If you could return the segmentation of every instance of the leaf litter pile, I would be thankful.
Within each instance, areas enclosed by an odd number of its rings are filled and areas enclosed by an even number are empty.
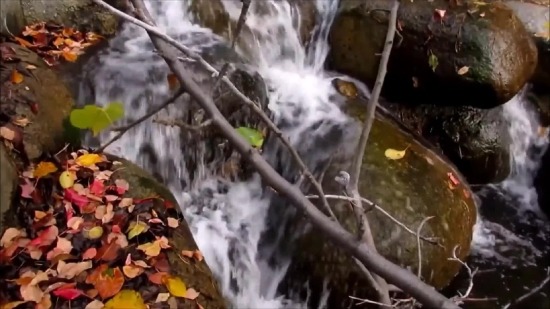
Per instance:
[[[178,213],[170,203],[157,197],[136,200],[128,197],[129,182],[111,176],[122,168],[120,161],[109,162],[105,156],[80,150],[72,153],[65,152],[43,160],[21,173],[19,189],[15,201],[17,222],[4,222],[13,226],[18,223],[21,228],[10,227],[5,230],[0,240],[0,309],[27,308],[39,309],[56,308],[115,309],[138,308],[178,308],[178,302],[185,301],[195,302],[197,308],[203,308],[196,300],[200,293],[191,288],[187,288],[181,278],[171,275],[167,252],[172,249],[169,239],[179,224]],[[184,250],[177,255],[185,262],[200,262],[203,258],[201,252]]]
[[[11,39],[33,51],[40,55],[48,65],[52,66],[58,64],[61,58],[69,62],[75,62],[79,56],[83,54],[85,49],[98,43],[103,37],[93,32],[81,32],[73,28],[65,27],[49,22],[39,22],[34,24],[26,26],[20,36],[12,37]]]

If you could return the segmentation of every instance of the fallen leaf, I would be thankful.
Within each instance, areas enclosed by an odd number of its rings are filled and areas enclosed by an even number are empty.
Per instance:
[[[54,226],[49,226],[49,227],[45,229],[38,233],[38,236],[30,242],[30,245],[37,247],[37,248],[45,246],[48,246],[53,243],[54,239],[55,241],[59,233],[58,227]]]
[[[409,146],[403,150],[398,150],[390,148],[386,149],[384,155],[389,159],[394,160],[398,160],[403,158],[406,154],[406,152]]]
[[[44,177],[56,171],[57,171],[57,167],[51,162],[40,162],[35,168],[33,174],[35,178],[39,178]]]
[[[97,260],[111,261],[116,258],[121,247],[116,241],[110,241],[101,247],[100,247],[94,259]]]
[[[439,19],[443,19],[445,15],[446,11],[446,10],[439,9],[435,9],[435,13],[437,17],[438,15]]]
[[[120,195],[123,195],[129,188],[129,184],[126,180],[122,179],[116,179],[115,181],[115,185],[117,189],[117,193]]]
[[[18,116],[17,118],[13,119],[12,118],[12,123],[16,125],[22,127],[26,127],[29,123],[30,125],[30,120],[27,118],[23,116]]]
[[[84,220],[82,217],[71,217],[71,218],[67,220],[67,227],[73,230],[79,230]]]
[[[20,305],[27,303],[29,301],[16,301],[12,302],[6,303],[2,305],[0,305],[0,309],[14,309]]]
[[[123,290],[118,292],[115,296],[106,303],[104,309],[121,309],[125,308],[140,309],[148,309],[144,301],[139,292],[131,290]]]
[[[157,256],[160,254],[161,248],[160,244],[156,241],[152,242],[149,242],[138,246],[137,249],[143,251],[146,255],[151,256]]]
[[[95,226],[83,233],[85,237],[85,238],[92,239],[96,239],[101,238],[102,234],[103,236],[103,230],[102,226]]]
[[[82,258],[84,260],[91,259],[95,257],[97,253],[97,249],[92,247],[93,248],[89,248],[83,253]]]
[[[64,190],[64,199],[74,204],[80,208],[82,209],[83,207],[87,206],[90,202],[90,200],[85,196],[83,196],[78,193],[73,189],[72,188],[68,188]]]
[[[105,190],[105,186],[103,182],[103,181],[95,179],[94,180],[90,186],[89,188],[91,193],[97,196],[101,196],[104,192]]]
[[[170,217],[168,217],[167,220],[167,225],[172,228],[177,228],[179,225],[179,221],[177,219]]]
[[[79,165],[84,167],[88,167],[95,164],[103,161],[101,157],[97,154],[90,153],[92,154],[85,154],[78,157],[75,161],[75,163]]]
[[[178,277],[168,275],[162,278],[162,282],[166,287],[172,296],[179,297],[185,297],[186,293],[186,287],[184,282]]]
[[[140,221],[131,221],[129,225],[127,231],[128,235],[128,239],[131,239],[140,234],[148,230],[149,226],[144,222]]]
[[[10,76],[10,81],[15,84],[20,84],[24,79],[23,75],[15,69],[13,69]]]
[[[156,298],[155,303],[163,302],[167,301],[170,297],[170,293],[159,293]]]
[[[149,274],[148,277],[149,281],[155,284],[159,284],[159,285],[163,283],[162,279],[166,276],[170,275],[166,272],[155,272],[157,273]]]
[[[52,292],[54,295],[67,300],[73,300],[85,294],[84,293],[84,292],[78,289],[72,288],[67,288],[63,289],[59,289],[55,290]]]
[[[86,283],[94,285],[94,287],[98,292],[99,296],[103,299],[108,298],[114,295],[119,292],[122,287],[124,283],[124,277],[122,273],[118,267],[112,268],[109,267],[108,264],[103,264],[93,270],[87,277],[85,281]]]
[[[20,230],[12,227],[7,229],[6,229],[0,240],[0,246],[5,247],[9,247],[14,241],[17,238],[25,234],[22,230]]]
[[[468,66],[464,66],[460,68],[457,72],[458,75],[462,75],[466,74],[469,70],[469,67]]]
[[[48,309],[52,308],[52,304],[50,295],[49,293],[45,293],[42,298],[40,302],[36,304],[35,308],[33,309]]]
[[[22,285],[20,288],[20,293],[23,300],[28,301],[32,301],[37,303],[40,302],[44,294],[42,290],[37,286],[35,285],[28,284],[26,285]]]
[[[1,127],[0,128],[0,136],[5,139],[10,141],[14,140],[14,139],[16,135],[15,131],[7,127],[3,126]]]
[[[141,267],[134,265],[124,265],[123,268],[123,273],[129,278],[134,278],[140,275],[144,272],[144,269]]]
[[[105,307],[104,303],[98,300],[94,300],[89,303],[88,303],[84,309],[101,309]]]
[[[186,292],[184,298],[191,300],[194,300],[201,294],[192,288],[188,288]]]
[[[62,188],[66,189],[71,187],[74,185],[74,181],[73,177],[69,171],[65,171],[61,173],[59,177],[59,182]]]
[[[58,278],[72,279],[73,278],[78,275],[82,272],[88,269],[92,268],[92,263],[91,261],[87,261],[74,263],[66,263],[63,261],[59,261],[57,266]]]

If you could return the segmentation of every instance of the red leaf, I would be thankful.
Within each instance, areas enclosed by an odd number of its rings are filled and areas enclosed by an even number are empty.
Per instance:
[[[69,201],[74,204],[81,208],[82,208],[88,205],[90,201],[87,197],[79,195],[74,189],[68,188],[69,189],[65,189],[65,194],[64,196],[65,200]]]
[[[39,233],[37,237],[30,242],[30,245],[37,247],[47,246],[53,243],[53,242],[56,238],[57,237],[59,232],[57,227],[55,226],[50,226]]]
[[[102,247],[98,249],[97,253],[94,259],[97,261],[102,260],[107,261],[111,261],[117,257],[119,249],[121,249],[119,245],[117,244],[115,240],[113,240],[109,243],[105,243]]]
[[[63,289],[58,289],[53,291],[54,295],[67,300],[73,300],[84,294],[81,290],[73,288],[65,288]]]
[[[103,183],[103,181],[95,179],[94,180],[90,187],[90,192],[95,195],[98,196],[104,195],[103,194],[105,190],[105,187]]]

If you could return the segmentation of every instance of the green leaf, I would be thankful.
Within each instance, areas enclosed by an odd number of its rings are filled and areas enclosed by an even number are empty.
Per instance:
[[[124,116],[124,107],[122,103],[116,102],[112,102],[104,107],[100,107],[96,105],[86,105],[81,109],[75,109],[71,111],[70,117],[70,121],[73,126],[82,129],[91,129],[94,136],[95,136],[100,132],[110,126],[110,125]]]
[[[245,127],[240,127],[236,129],[253,147],[259,148],[262,146],[264,139],[262,133],[257,130],[251,128]]]
[[[428,63],[433,72],[435,72],[436,69],[439,63],[438,64],[438,60],[437,56],[430,51],[428,61]]]

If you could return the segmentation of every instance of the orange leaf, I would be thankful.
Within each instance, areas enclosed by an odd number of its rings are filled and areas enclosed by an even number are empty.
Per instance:
[[[61,37],[57,37],[53,42],[52,44],[57,47],[62,46],[60,45],[64,44],[64,39]]]
[[[15,84],[18,84],[22,82],[24,78],[22,74],[17,71],[18,70],[13,69],[10,77],[10,81]]]
[[[122,272],[119,267],[113,268],[109,268],[107,264],[103,264],[94,270],[94,272],[87,277],[86,282],[94,285],[94,288],[98,291],[100,298],[105,299],[111,297],[118,293],[122,287],[124,283],[124,276]]]
[[[51,162],[43,162],[45,161],[38,163],[33,173],[34,177],[39,178],[46,176],[56,171],[57,171],[57,167]]]
[[[170,275],[166,272],[158,272],[156,273],[150,274],[148,277],[149,281],[155,284],[159,284],[159,285],[163,283],[163,281],[162,281],[164,277]]]
[[[26,40],[18,37],[15,37],[15,39],[19,44],[28,48],[32,48],[36,46]]]
[[[64,49],[62,55],[66,61],[73,62],[75,62],[77,60],[78,56],[76,53],[70,50],[68,50]]]

